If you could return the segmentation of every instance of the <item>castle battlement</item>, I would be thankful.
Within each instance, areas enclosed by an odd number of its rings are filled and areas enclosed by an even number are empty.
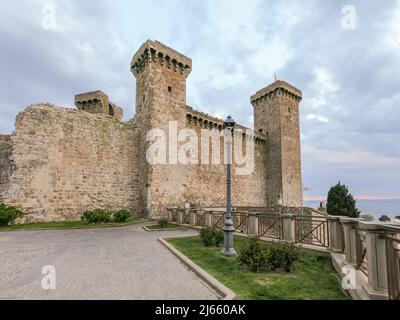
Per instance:
[[[139,49],[135,54],[132,59],[131,64],[131,70],[134,75],[137,76],[137,74],[141,72],[146,65],[154,62],[155,63],[159,61],[161,65],[171,69],[179,72],[187,77],[190,73],[192,69],[192,60],[189,58],[169,47],[157,41],[147,40]]]
[[[251,96],[250,100],[253,106],[257,106],[262,103],[263,103],[267,100],[271,100],[276,96],[280,95],[299,103],[302,99],[302,91],[284,81],[278,79],[277,81],[258,91],[253,95]]]
[[[221,131],[224,125],[224,120],[210,115],[206,113],[196,110],[189,106],[187,106],[187,113],[186,115],[188,124],[191,125],[197,126],[204,129],[215,129]],[[254,139],[255,144],[265,144],[267,140],[267,136],[259,132],[255,132],[255,131],[239,124],[235,124],[235,129],[242,130],[243,138],[246,139]],[[238,131],[235,132],[238,134]]]
[[[88,92],[76,95],[75,98],[75,106],[80,110],[85,111],[91,113],[99,113],[108,115],[112,116],[121,121],[123,117],[123,109],[119,107],[115,104],[111,102],[106,94],[99,90],[96,91]]]

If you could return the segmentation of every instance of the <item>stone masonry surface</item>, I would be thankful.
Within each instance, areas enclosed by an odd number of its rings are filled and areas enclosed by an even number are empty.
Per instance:
[[[134,118],[126,122],[121,121],[123,110],[108,100],[108,96],[99,90],[77,95],[75,99],[76,109],[60,108],[47,103],[32,105],[17,116],[15,131],[10,135],[0,135],[0,201],[21,208],[25,215],[21,221],[43,221],[76,220],[85,210],[99,208],[114,210],[125,209],[135,213],[150,217],[165,215],[167,207],[177,206],[182,207],[187,203],[204,206],[223,206],[225,201],[225,164],[215,164],[193,163],[185,165],[174,161],[174,156],[167,152],[168,164],[150,164],[145,155],[151,142],[145,137],[151,129],[162,129],[168,136],[170,121],[175,122],[178,130],[193,129],[200,138],[201,130],[222,130],[223,120],[207,115],[188,106],[186,102],[186,80],[192,70],[192,60],[157,41],[147,40],[136,53],[131,61],[131,71],[136,79],[136,113]],[[253,94],[250,100],[254,110],[254,131],[244,134],[243,149],[248,140],[254,141],[254,170],[248,175],[233,175],[232,204],[236,206],[256,206],[281,205],[293,207],[302,207],[302,199],[299,116],[299,104],[302,98],[302,91],[283,81],[277,81]],[[224,158],[223,140],[221,136],[220,160]],[[237,125],[238,129],[247,130],[244,126]]]

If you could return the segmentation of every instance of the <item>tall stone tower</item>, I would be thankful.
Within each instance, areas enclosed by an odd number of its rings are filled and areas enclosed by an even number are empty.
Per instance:
[[[163,214],[166,207],[184,203],[183,197],[185,186],[185,172],[183,166],[177,163],[175,148],[170,148],[169,140],[173,141],[176,137],[170,136],[174,133],[170,129],[171,123],[178,130],[185,127],[186,117],[186,80],[192,69],[192,60],[157,41],[147,40],[139,49],[134,56],[131,63],[131,70],[136,78],[136,120],[139,131],[138,138],[139,152],[141,167],[141,176],[140,180],[141,200],[148,216],[153,216]],[[166,134],[167,144],[167,163],[152,165],[146,160],[146,152],[151,141],[146,141],[146,134],[153,129],[160,129]]]
[[[303,205],[302,194],[301,167],[300,140],[299,115],[299,104],[302,98],[302,92],[293,86],[283,81],[275,81],[275,82],[259,91],[251,97],[251,102],[254,108],[254,131],[263,133],[268,136],[267,153],[267,169],[268,173],[267,180],[267,191],[270,204],[288,206],[299,207]]]

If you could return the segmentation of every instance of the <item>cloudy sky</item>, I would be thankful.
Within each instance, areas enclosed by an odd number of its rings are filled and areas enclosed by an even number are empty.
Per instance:
[[[107,93],[113,101],[124,108],[126,120],[134,115],[135,80],[129,69],[130,58],[145,39],[158,40],[193,58],[193,71],[188,80],[188,104],[213,115],[225,116],[229,111],[240,124],[252,126],[252,108],[249,102],[250,95],[271,82],[275,70],[279,78],[302,89],[304,98],[301,105],[302,161],[305,196],[309,198],[325,195],[330,186],[340,181],[347,183],[352,193],[360,197],[387,198],[400,198],[400,0],[370,1],[308,0],[294,1],[172,0],[144,1],[71,0],[67,1],[30,0],[0,0],[0,133],[12,133],[16,115],[31,103],[48,102],[65,107],[73,107],[73,98],[76,93],[99,89]]]

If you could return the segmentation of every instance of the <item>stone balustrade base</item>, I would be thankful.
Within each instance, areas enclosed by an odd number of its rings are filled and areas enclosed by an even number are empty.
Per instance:
[[[356,271],[356,289],[349,289],[345,291],[350,295],[352,299],[357,300],[388,300],[388,294],[387,290],[378,291],[372,290],[368,284],[368,278],[360,271]],[[345,260],[345,254],[339,253],[331,252],[332,263],[338,275],[339,275],[342,281],[345,275],[342,271],[344,267],[349,265]]]

